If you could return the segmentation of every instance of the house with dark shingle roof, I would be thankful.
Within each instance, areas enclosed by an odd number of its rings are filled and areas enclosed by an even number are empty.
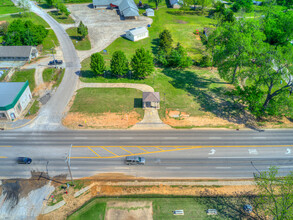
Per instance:
[[[32,99],[32,95],[30,90],[28,81],[24,82],[0,82],[0,120],[13,120],[20,116]]]
[[[111,8],[118,7],[121,16],[122,16],[126,19],[136,19],[139,15],[139,10],[133,0],[93,0],[93,7],[96,8]]]
[[[160,107],[160,96],[159,92],[143,92],[143,108],[154,108],[159,109]]]
[[[0,61],[29,61],[34,58],[38,56],[38,52],[36,48],[32,46],[0,46]]]

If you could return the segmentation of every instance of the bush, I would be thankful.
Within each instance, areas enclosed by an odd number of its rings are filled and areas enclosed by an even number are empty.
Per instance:
[[[212,60],[210,56],[208,55],[204,55],[200,61],[199,64],[200,67],[211,67],[212,65]]]
[[[102,75],[106,69],[105,64],[105,62],[103,57],[100,53],[96,53],[91,55],[91,60],[90,67],[93,72],[98,75]]]

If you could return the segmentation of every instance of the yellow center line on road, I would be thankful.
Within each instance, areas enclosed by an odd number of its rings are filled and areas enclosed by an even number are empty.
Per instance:
[[[87,148],[89,149],[100,158],[101,156],[98,154],[93,150],[89,147]]]
[[[104,147],[100,147],[103,149],[116,156],[117,158],[118,155],[109,150]]]
[[[166,146],[163,145],[158,147],[171,148],[209,148],[224,148],[228,147],[239,148],[264,147],[293,147],[293,145],[222,145],[224,146],[218,145],[207,146],[191,145],[187,145],[175,146],[177,145],[172,146],[168,145]],[[74,148],[89,148],[87,147],[96,148],[101,148],[105,147],[109,148],[116,147],[121,147],[119,146],[71,146]],[[125,147],[129,147],[146,148],[151,148],[149,147],[155,148],[159,146],[122,146]],[[6,147],[10,147],[12,146],[8,146]]]
[[[132,155],[133,155],[133,153],[127,150],[122,147],[120,147],[120,148],[129,153]]]
[[[0,158],[6,158],[8,157],[2,156],[0,156]]]

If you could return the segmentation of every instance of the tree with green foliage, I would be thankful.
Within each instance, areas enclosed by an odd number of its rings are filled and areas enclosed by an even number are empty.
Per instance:
[[[52,7],[55,2],[55,0],[45,0],[47,5],[51,7]]]
[[[67,17],[70,15],[70,12],[64,4],[60,2],[57,2],[56,7],[59,11],[60,12]]]
[[[260,26],[258,22],[253,20],[242,19],[234,23],[224,23],[219,27],[209,36],[208,41],[208,48],[212,50],[214,64],[218,67],[220,77],[234,84],[238,82],[237,80],[244,76],[239,76],[241,70],[248,65],[257,53],[262,44],[265,39],[264,35],[260,29]]]
[[[103,56],[99,53],[95,53],[91,55],[91,59],[90,66],[91,70],[97,75],[102,75],[106,69],[105,62]]]
[[[277,4],[283,6],[287,7],[288,8],[292,8],[293,6],[293,0],[276,0]]]
[[[173,40],[171,34],[169,30],[166,29],[162,31],[159,35],[159,50],[162,51],[166,52],[167,53],[171,52]]]
[[[127,58],[126,58],[125,54],[121,51],[115,51],[112,56],[112,58],[110,62],[110,67],[111,71],[114,76],[121,77],[125,76],[128,72],[129,71]]]
[[[248,13],[253,11],[253,1],[251,0],[237,0],[233,5],[232,7],[235,12],[236,10],[236,12],[240,10],[241,9],[242,9],[246,12]]]
[[[78,25],[77,31],[82,37],[83,40],[88,34],[88,30],[87,26],[84,25],[82,21],[80,21],[79,26]]]
[[[41,44],[47,35],[48,34],[48,30],[46,30],[44,26],[40,25],[36,25],[31,22],[30,20],[22,21],[21,19],[17,19],[12,22],[8,27],[7,33],[6,34],[3,39],[6,42],[5,45],[17,46],[28,45],[34,46]]]
[[[199,2],[197,3],[201,5],[201,9],[204,10],[206,7],[212,3],[212,0],[200,0],[196,1]]]
[[[140,79],[144,78],[149,75],[154,71],[154,66],[153,57],[150,51],[143,49],[145,48],[139,48],[141,49],[137,49],[134,55],[131,60],[131,64],[133,75],[131,75],[135,78],[140,78]]]
[[[275,12],[270,10],[265,16],[262,23],[263,25],[264,32],[266,36],[266,42],[270,43],[272,45],[284,45],[289,44],[290,40],[292,40],[293,38],[293,11],[289,11],[285,12],[281,11],[277,11]]]
[[[195,9],[196,11],[196,5],[198,4],[198,0],[184,0],[184,5],[191,7],[192,5],[194,11]]]
[[[6,34],[8,30],[9,23],[7,22],[3,22],[5,23],[0,24],[0,35],[6,35]]]
[[[184,48],[178,43],[176,48],[173,48],[170,54],[167,59],[168,61],[168,66],[173,67],[186,68],[192,65],[192,60],[187,54]]]
[[[279,177],[278,168],[276,167],[270,167],[269,171],[265,171],[261,172],[255,174],[254,181],[255,181],[258,195],[255,199],[255,206],[256,212],[261,213],[267,217],[269,216],[276,220],[289,220],[293,219],[293,173],[292,171],[287,175],[283,177]]]
[[[149,3],[153,3],[151,2],[155,3],[156,7],[156,11],[158,9],[158,5],[163,1],[161,0],[148,0]]]
[[[224,4],[219,1],[218,1],[212,6],[215,8],[214,12],[214,16],[220,23],[227,22],[233,22],[235,21],[235,17],[233,11],[230,9],[226,9],[225,4]]]

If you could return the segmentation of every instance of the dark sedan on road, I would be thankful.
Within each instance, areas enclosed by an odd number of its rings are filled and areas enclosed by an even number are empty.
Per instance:
[[[27,157],[18,157],[17,159],[17,163],[20,164],[31,164],[32,160],[31,158]]]

